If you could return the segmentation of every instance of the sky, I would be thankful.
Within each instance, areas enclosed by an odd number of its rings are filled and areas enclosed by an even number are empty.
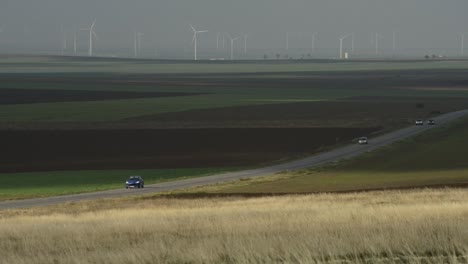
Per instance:
[[[459,33],[468,32],[468,0],[462,0],[263,0],[80,0],[0,0],[0,51],[20,49],[28,51],[41,50],[53,52],[61,49],[61,27],[67,35],[69,49],[74,31],[88,26],[96,19],[96,32],[98,36],[96,46],[99,51],[114,50],[131,51],[133,46],[133,36],[135,31],[144,33],[142,43],[143,49],[169,53],[185,52],[190,54],[192,35],[189,24],[193,24],[197,29],[210,31],[199,36],[200,53],[215,49],[217,34],[228,32],[234,36],[242,36],[248,33],[248,46],[250,50],[272,50],[286,48],[286,32],[289,36],[289,49],[308,49],[311,45],[311,34],[317,31],[316,47],[325,51],[339,47],[338,37],[354,31],[356,49],[368,52],[373,49],[375,32],[380,34],[380,46],[382,50],[392,50],[393,32],[397,35],[398,48],[406,51],[419,49],[423,52],[440,51],[456,53],[460,49],[461,43]],[[85,31],[78,31],[78,44],[80,50],[86,50],[88,37]],[[245,42],[239,41],[236,45],[236,51],[240,50]],[[349,40],[346,45],[349,49]]]

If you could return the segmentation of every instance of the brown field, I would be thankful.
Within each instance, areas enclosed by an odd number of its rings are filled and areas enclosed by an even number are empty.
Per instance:
[[[461,98],[401,97],[377,97],[363,96],[341,100],[331,101],[301,102],[274,104],[230,107],[211,109],[202,109],[145,116],[127,119],[130,124],[144,126],[175,127],[292,127],[372,127],[379,126],[389,129],[393,129],[404,126],[412,125],[415,119],[426,118],[436,115],[468,108],[468,100]],[[416,107],[422,103],[423,107]],[[128,125],[127,122],[120,125]]]
[[[41,208],[4,211],[0,215],[0,263],[226,263],[419,263],[468,263],[468,192],[465,188],[436,190],[392,191],[364,193],[301,195],[276,197],[248,198],[236,197],[208,199],[170,199],[158,197],[132,198],[86,202]]]
[[[16,89],[0,88],[0,105],[11,104],[47,103],[56,102],[96,101],[125,99],[146,98],[167,97],[200,95],[199,94],[192,93],[162,92],[135,92],[113,91],[97,91],[75,90],[31,89]]]
[[[172,129],[150,130],[73,130],[45,131],[23,130],[0,131],[0,137],[3,141],[1,148],[5,151],[0,152],[0,172],[50,171],[57,170],[110,169],[116,169],[199,168],[231,166],[246,166],[314,153],[324,148],[352,140],[363,135],[368,135],[380,128],[293,128],[289,129],[273,128],[235,128],[233,129]]]

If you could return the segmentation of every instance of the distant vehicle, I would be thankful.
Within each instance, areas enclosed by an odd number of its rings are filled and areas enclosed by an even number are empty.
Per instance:
[[[415,121],[415,124],[418,125],[424,125],[424,124],[423,120],[419,119]]]
[[[368,138],[366,137],[361,137],[360,139],[359,137],[358,143],[361,145],[368,144]]]
[[[435,120],[428,120],[427,123],[429,125],[435,125]]]
[[[144,188],[144,181],[141,176],[129,176],[131,177],[127,180],[126,181],[126,188]]]

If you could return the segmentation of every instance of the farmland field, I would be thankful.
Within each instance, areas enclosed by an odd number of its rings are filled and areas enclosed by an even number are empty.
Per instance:
[[[227,168],[254,167],[304,156],[337,146],[350,143],[355,137],[374,135],[411,125],[416,118],[427,118],[444,113],[468,108],[468,61],[350,61],[345,63],[334,61],[248,61],[240,63],[219,62],[201,63],[149,60],[128,60],[95,58],[4,56],[0,58],[0,131],[2,147],[0,166],[0,180],[18,177],[24,172],[37,173],[35,182],[47,182],[47,172],[67,171],[55,185],[60,186],[66,181],[69,173],[100,170],[105,171],[124,171],[175,169],[199,169],[210,168],[221,171]],[[105,188],[97,183],[88,189],[100,189]]]
[[[377,151],[368,153],[362,156],[323,167],[271,176],[260,179],[247,180],[230,184],[205,188],[200,192],[217,193],[299,193],[322,192],[336,192],[379,189],[402,189],[414,187],[434,187],[455,186],[464,187],[468,186],[468,163],[466,159],[468,152],[468,142],[466,138],[468,131],[468,118],[451,125],[434,130]]]

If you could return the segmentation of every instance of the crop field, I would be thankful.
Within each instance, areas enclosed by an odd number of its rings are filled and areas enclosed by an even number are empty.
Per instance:
[[[275,175],[261,179],[245,180],[225,185],[201,188],[200,192],[229,193],[245,194],[250,193],[299,193],[322,192],[336,192],[378,189],[402,189],[414,187],[434,187],[455,186],[464,187],[468,186],[468,162],[466,158],[468,154],[468,142],[466,138],[468,131],[468,120],[466,119],[447,127],[437,129],[374,152],[368,153],[360,157],[319,168]]]
[[[53,187],[61,186],[69,180],[69,173],[88,171],[103,171],[103,179],[108,171],[122,171],[126,173],[141,170],[192,169],[253,167],[303,156],[348,143],[357,137],[373,135],[411,125],[416,118],[429,118],[435,115],[468,108],[468,61],[351,61],[347,62],[327,61],[264,61],[235,63],[225,62],[201,63],[149,60],[92,59],[82,58],[1,56],[0,61],[0,131],[2,148],[0,166],[0,180],[36,172],[36,183],[49,183],[47,173],[66,171]],[[109,181],[106,188],[97,180],[95,185],[80,189],[98,189],[116,187]]]
[[[392,191],[351,194],[323,194],[254,198],[170,199],[158,197],[132,198],[84,202],[43,208],[3,211],[0,216],[0,252],[8,252],[0,257],[0,263],[129,263],[410,263],[454,263],[468,263],[468,192],[464,189],[446,189],[441,190]]]
[[[110,189],[123,188],[126,179],[131,175],[142,175],[146,184],[151,184],[194,177],[201,177],[229,171],[241,169],[242,168],[226,168],[214,168],[148,169],[116,170],[96,170],[92,171],[88,170],[64,171],[31,172],[21,173],[4,173],[0,174],[0,180],[8,183],[0,186],[0,201],[22,199],[43,197],[108,190]]]

